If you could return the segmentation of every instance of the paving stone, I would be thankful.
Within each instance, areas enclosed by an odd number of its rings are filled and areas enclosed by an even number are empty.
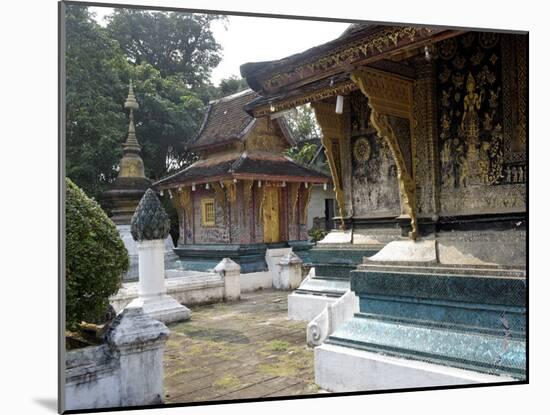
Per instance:
[[[169,326],[172,334],[167,344],[164,359],[165,370],[164,379],[166,403],[259,398],[269,396],[286,396],[319,393],[318,387],[314,384],[313,361],[313,350],[306,346],[305,323],[287,320],[287,292],[263,290],[242,294],[240,302],[220,303],[193,307],[190,321]]]

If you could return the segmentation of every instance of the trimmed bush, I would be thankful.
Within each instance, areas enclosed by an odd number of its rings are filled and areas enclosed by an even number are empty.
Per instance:
[[[312,242],[317,242],[325,237],[328,233],[328,231],[318,228],[311,228],[308,232],[308,234],[311,238]]]
[[[129,266],[128,253],[120,237],[115,225],[107,216],[96,201],[90,198],[68,178],[66,180],[66,329],[75,330],[80,322],[101,323],[109,307],[109,297],[117,292],[121,284],[122,274],[127,271]]]

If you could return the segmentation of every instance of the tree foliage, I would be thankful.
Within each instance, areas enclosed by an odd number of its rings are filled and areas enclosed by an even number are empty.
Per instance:
[[[134,82],[136,96],[141,108],[135,113],[137,138],[140,142],[147,176],[155,180],[194,161],[196,157],[185,150],[186,144],[194,137],[201,125],[205,103],[210,99],[207,82],[211,70],[219,61],[220,48],[214,40],[209,25],[217,17],[180,13],[158,13],[118,9],[110,20],[107,29],[98,25],[86,6],[68,5],[66,18],[67,46],[66,56],[67,88],[67,120],[66,161],[67,175],[92,197],[97,198],[107,185],[116,178],[121,152],[121,144],[126,136],[128,121],[123,107],[130,77]],[[177,57],[180,53],[192,58],[184,61]],[[180,37],[190,41],[186,46]]]
[[[247,83],[245,79],[235,76],[230,76],[230,77],[222,79],[217,89],[217,93],[219,98],[226,96],[231,95],[249,88]]]
[[[317,139],[321,137],[321,131],[314,114],[313,110],[309,104],[307,104],[295,108],[285,115],[285,118],[290,130],[297,142],[308,140]]]
[[[96,202],[90,198],[68,178],[66,181],[66,328],[74,331],[82,320],[91,323],[101,323],[109,305],[109,297],[117,292],[120,286],[122,274],[128,270],[129,263],[127,251],[120,237],[115,225]]]
[[[86,8],[77,6],[68,6],[66,20],[67,41],[66,58],[67,75],[66,80],[66,174],[93,196],[97,196],[105,184],[117,177],[115,167],[121,156],[120,144],[125,128],[125,115],[121,108],[123,83],[119,72],[114,68],[121,64],[122,54],[116,43],[108,38],[107,34],[97,25]]]
[[[302,165],[307,166],[311,162],[317,151],[317,145],[313,143],[299,143],[295,146],[294,146],[287,150],[285,154],[291,158],[296,162]]]
[[[320,143],[321,131],[316,119],[314,112],[310,105],[306,104],[295,108],[285,115],[285,119],[290,130],[296,141],[296,145],[287,150],[286,154],[298,163],[306,166],[311,163],[317,151],[319,145],[314,142]]]
[[[114,13],[108,17],[107,29],[113,39],[117,40],[129,59],[137,65],[147,63],[158,69],[162,76],[169,76],[176,75],[190,88],[197,87],[208,84],[212,68],[216,67],[221,60],[221,46],[216,42],[211,29],[211,23],[217,20],[225,19],[225,16],[175,12],[153,12],[144,10],[128,9],[115,9]]]

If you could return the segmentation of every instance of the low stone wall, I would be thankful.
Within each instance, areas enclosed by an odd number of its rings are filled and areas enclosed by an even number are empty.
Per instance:
[[[297,288],[302,281],[301,272],[301,260],[293,253],[291,247],[281,249],[267,250],[266,260],[269,265],[269,271],[241,274],[240,267],[237,271],[235,262],[227,258],[223,259],[211,272],[186,271],[171,269],[165,271],[166,294],[172,297],[181,304],[190,305],[209,303],[226,300],[234,300],[243,292],[272,288],[284,290]],[[120,311],[133,300],[139,296],[139,282],[125,282],[117,294],[109,299],[116,312]]]
[[[174,270],[168,270],[165,272],[166,280],[165,278],[167,293],[181,304],[192,305],[220,301],[224,299],[224,280],[219,274],[213,273],[192,273]],[[139,286],[139,282],[125,282],[122,286],[118,293],[114,296],[110,298],[110,302],[117,313],[133,300],[138,297]]]
[[[120,313],[112,323],[106,334],[105,344],[67,352],[65,364],[65,390],[63,411],[68,410],[89,409],[158,404],[163,402],[163,354],[166,341],[170,333],[166,326],[146,315],[141,307],[131,306]]]

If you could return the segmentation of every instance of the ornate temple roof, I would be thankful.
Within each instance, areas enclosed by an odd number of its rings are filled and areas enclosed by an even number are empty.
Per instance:
[[[283,69],[287,70],[322,55],[350,42],[358,39],[370,33],[374,33],[383,29],[385,27],[372,24],[364,23],[352,24],[337,38],[323,44],[308,49],[304,51],[278,60],[259,62],[251,62],[243,64],[240,68],[241,74],[247,81],[247,82],[252,89],[263,95],[266,91],[261,81],[265,78],[265,75],[271,74]]]
[[[256,120],[243,110],[243,106],[259,96],[253,91],[248,89],[232,95],[210,102],[200,130],[195,140],[189,148],[195,150],[216,145],[225,144],[242,138],[253,125]]]
[[[300,165],[284,155],[269,155],[244,152],[233,158],[221,157],[213,159],[200,160],[188,167],[170,176],[164,178],[154,183],[154,187],[161,189],[185,185],[206,183],[216,181],[238,179],[282,181],[294,182],[327,183],[331,181],[329,177],[310,168]]]
[[[197,136],[193,143],[188,148],[191,150],[199,150],[227,144],[237,140],[244,140],[255,124],[256,119],[245,111],[246,105],[251,102],[260,97],[258,94],[250,89],[245,90],[210,102],[204,120]],[[284,137],[291,145],[294,145],[294,140],[290,133],[285,121],[281,118],[273,121],[279,125]]]
[[[242,64],[240,69],[249,86],[261,96],[246,104],[246,110],[256,117],[283,110],[306,103],[324,99],[336,95],[345,95],[354,87],[349,79],[349,74],[358,67],[367,66],[409,77],[411,70],[398,62],[403,59],[407,59],[421,51],[424,46],[459,34],[463,31],[437,27],[406,26],[360,23],[351,25],[338,38],[307,50],[278,60]]]

